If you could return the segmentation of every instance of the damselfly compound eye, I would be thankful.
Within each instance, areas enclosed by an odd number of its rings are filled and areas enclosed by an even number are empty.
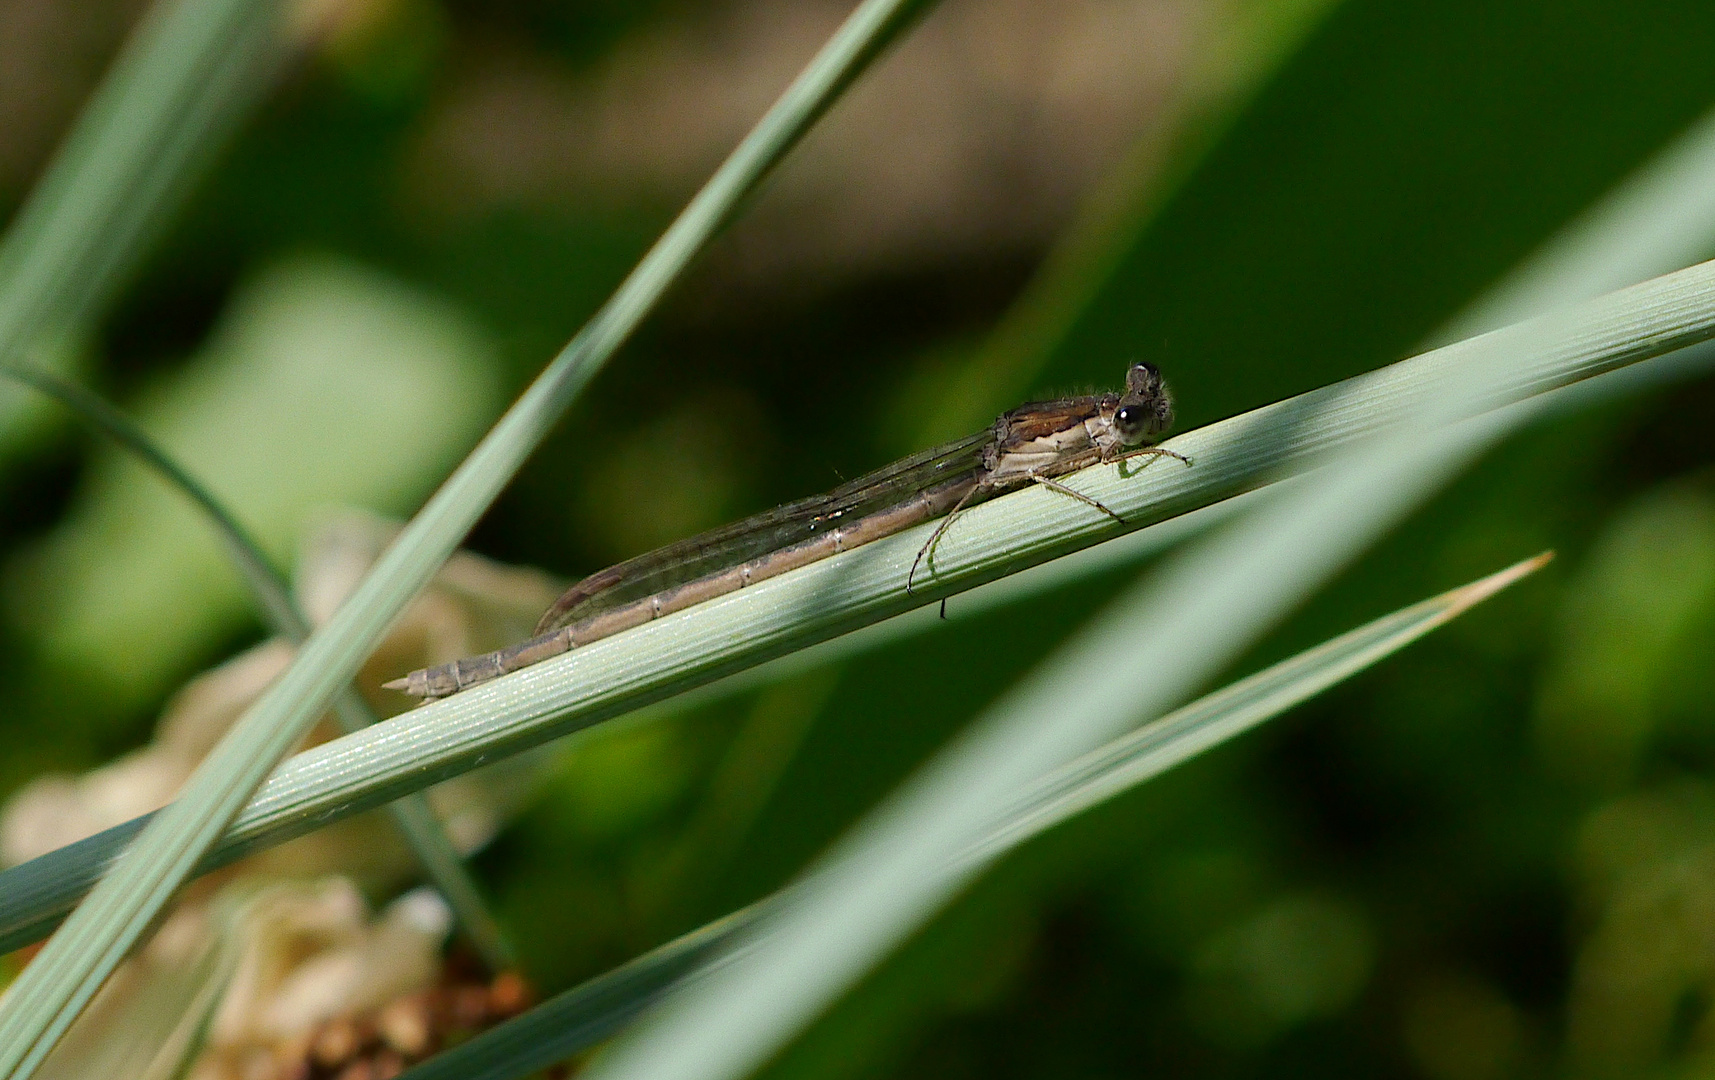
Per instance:
[[[1134,402],[1121,405],[1114,413],[1114,427],[1124,443],[1130,446],[1139,442],[1162,428],[1161,422],[1154,402]]]

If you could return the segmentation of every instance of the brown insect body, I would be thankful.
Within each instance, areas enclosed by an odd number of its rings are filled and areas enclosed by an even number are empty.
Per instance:
[[[921,564],[961,509],[1037,482],[1115,515],[1105,507],[1055,482],[1055,478],[1100,463],[1138,454],[1172,454],[1144,444],[1171,423],[1171,402],[1159,373],[1149,364],[1135,364],[1128,372],[1126,393],[1087,396],[1024,405],[1005,413],[983,432],[904,458],[824,494],[800,500],[644,554],[598,572],[573,585],[546,611],[532,639],[497,651],[420,670],[386,685],[424,699],[438,698],[677,611],[932,520],[945,517],[917,557]]]

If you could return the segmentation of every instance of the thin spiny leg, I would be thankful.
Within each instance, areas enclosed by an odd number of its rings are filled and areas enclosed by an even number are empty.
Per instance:
[[[1180,461],[1188,467],[1192,465],[1191,459],[1174,451],[1159,447],[1149,446],[1132,449],[1118,455],[1112,459],[1115,463],[1131,458],[1140,456],[1159,457],[1170,457]]]
[[[1071,497],[1088,505],[1102,512],[1121,524],[1126,524],[1125,519],[1113,510],[1097,500],[1074,490],[1054,480],[1040,476],[1031,476],[1034,481],[1052,490]]]
[[[912,593],[914,576],[917,569],[926,559],[931,558],[933,549],[954,520],[977,493],[983,489],[983,485],[978,484],[965,493],[944,518],[940,521],[928,540],[918,553],[908,573],[906,589],[908,595]]]

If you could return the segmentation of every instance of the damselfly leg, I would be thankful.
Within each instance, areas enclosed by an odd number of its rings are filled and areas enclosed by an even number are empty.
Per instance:
[[[932,559],[933,549],[951,524],[965,508],[973,497],[987,490],[984,484],[976,484],[962,496],[945,517],[940,520],[928,540],[918,552],[908,573],[906,591],[908,595],[913,594],[913,583],[916,569],[928,559]]]
[[[1153,446],[1133,448],[1115,456],[1110,460],[1121,465],[1120,476],[1127,478],[1140,472],[1151,462],[1146,462],[1134,469],[1127,469],[1124,464],[1128,459],[1139,457],[1148,457],[1152,460],[1159,457],[1168,457],[1178,460],[1189,468],[1193,464],[1190,458],[1171,450]]]
[[[935,546],[972,499],[991,490],[988,485],[979,484],[971,489],[938,524],[927,541],[919,551],[908,574],[906,590],[908,594],[913,593],[914,575],[919,566],[931,564]],[[1028,479],[1051,490],[1086,504],[1106,515],[1121,525],[1126,523],[1123,517],[1100,501],[1066,486],[1051,478],[1032,474]],[[1168,451],[1163,451],[1171,456],[1181,457]]]
[[[1037,483],[1054,491],[1082,502],[1102,512],[1120,524],[1125,524],[1125,519],[1106,505],[1095,499],[1074,490],[1050,478],[1034,475],[1031,479]]]

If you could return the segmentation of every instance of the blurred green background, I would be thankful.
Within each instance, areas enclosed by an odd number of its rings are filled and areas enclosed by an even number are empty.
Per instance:
[[[1407,0],[947,0],[850,96],[597,383],[470,538],[481,553],[570,576],[861,472],[1032,396],[1113,384],[1133,356],[1165,370],[1185,429],[1405,357],[1516,263],[1715,105],[1715,6],[1687,2]],[[1715,1066],[1715,664],[1715,379],[1554,419],[1512,440],[1417,515],[1254,651],[1242,671],[1550,546],[1562,556],[1548,571],[1322,699],[1036,842],[989,875],[771,1066],[778,1077],[1367,1075],[1459,1079],[1694,1075]],[[83,360],[86,381],[134,413],[288,560],[323,506],[408,513],[591,310],[846,10],[836,1],[352,0],[248,120],[105,315]],[[698,709],[661,709],[580,742],[477,866],[545,990],[567,986],[775,888],[1098,606],[1135,568]],[[5,790],[47,770],[84,769],[140,742],[176,684],[261,636],[233,576],[186,507],[54,409],[0,387],[0,666]],[[139,10],[130,0],[71,7],[17,0],[0,15],[0,198],[16,207]]]

